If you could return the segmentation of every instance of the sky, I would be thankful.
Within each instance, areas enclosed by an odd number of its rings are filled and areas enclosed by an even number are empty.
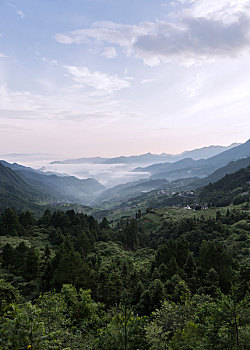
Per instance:
[[[68,0],[0,0],[0,153],[50,153],[68,156],[114,156],[147,153],[179,153],[183,151],[210,145],[226,145],[236,142],[244,142],[250,137],[250,0]]]

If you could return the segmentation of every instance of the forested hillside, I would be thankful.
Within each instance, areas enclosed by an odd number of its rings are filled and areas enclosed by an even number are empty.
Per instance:
[[[174,163],[166,163],[156,164],[146,167],[137,168],[133,171],[145,172],[145,171],[150,173],[152,179],[162,179],[164,178],[171,181],[181,178],[185,178],[196,177],[202,178],[208,176],[216,170],[227,165],[229,162],[236,161],[242,158],[250,157],[250,140],[249,140],[243,144],[242,144],[220,153],[207,159],[194,160],[191,158],[186,158],[182,160],[178,161]]]
[[[249,295],[249,249],[250,215],[247,196],[243,197],[241,205],[212,209],[192,210],[173,208],[150,209],[144,214],[139,209],[134,217],[122,218],[111,225],[105,217],[98,222],[94,217],[72,211],[46,211],[38,219],[29,211],[17,212],[7,207],[0,216],[0,301],[0,349],[90,349],[94,350],[145,349],[170,349],[225,350],[247,349],[249,341]],[[237,196],[249,186],[249,167],[226,177],[214,184],[204,188],[201,192],[202,199],[209,195],[233,193]]]
[[[39,211],[39,205],[44,204],[48,204],[57,202],[76,203],[85,205],[94,200],[95,196],[104,190],[105,186],[101,185],[97,180],[90,178],[81,180],[73,176],[66,176],[40,172],[28,167],[25,167],[15,163],[11,164],[4,161],[0,161],[0,170],[2,174],[0,178],[0,195],[3,198],[0,202],[0,211],[2,207],[10,206],[18,209],[25,208]],[[22,203],[25,203],[25,207],[22,207]]]
[[[38,202],[47,198],[43,193],[37,191],[26,183],[23,178],[22,178],[15,172],[9,168],[4,166],[0,162],[0,212],[7,207],[14,207],[19,210],[29,209],[37,211],[38,206]]]
[[[231,203],[238,204],[246,202],[249,202],[250,178],[250,166],[231,174],[228,174],[217,182],[210,184],[202,189],[199,195],[200,199],[210,203],[214,206],[225,206]]]

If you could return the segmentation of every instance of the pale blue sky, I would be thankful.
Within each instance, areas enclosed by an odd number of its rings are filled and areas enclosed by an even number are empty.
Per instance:
[[[249,138],[250,122],[250,0],[175,0],[171,1],[143,0],[0,0],[0,153],[18,153],[43,152],[60,153],[72,156],[108,156],[136,154],[148,152],[161,153],[174,153],[211,144],[226,144],[245,141]]]

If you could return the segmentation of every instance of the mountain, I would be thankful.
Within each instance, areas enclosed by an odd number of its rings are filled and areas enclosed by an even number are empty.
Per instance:
[[[86,163],[95,164],[103,164],[109,158],[95,157],[91,157],[89,158],[82,158],[68,159],[60,161],[53,161],[49,163],[51,164],[82,164]]]
[[[130,156],[122,156],[111,158],[94,157],[90,158],[82,158],[70,159],[59,161],[54,161],[49,164],[82,164],[86,163],[99,164],[130,164],[134,165],[147,164],[151,164],[164,162],[168,162],[172,163],[187,158],[191,158],[195,160],[202,159],[206,159],[210,157],[214,156],[224,151],[235,147],[239,145],[238,143],[234,143],[228,146],[210,146],[197,149],[189,151],[185,151],[179,154],[175,155],[168,154],[164,153],[160,154],[156,154],[148,153],[140,155]]]
[[[202,159],[207,159],[223,152],[227,150],[231,149],[240,145],[240,143],[234,143],[228,146],[216,146],[210,145],[212,146],[204,147],[202,148],[184,152],[179,155],[182,159],[187,158],[191,158],[195,160]]]
[[[105,202],[113,202],[111,203],[127,200],[143,193],[151,192],[151,191],[168,186],[169,182],[163,178],[158,180],[141,180],[137,181],[129,182],[125,184],[118,185],[110,189],[105,190],[94,202],[99,205]]]
[[[188,158],[178,162],[172,163],[155,164],[148,167],[143,167],[134,169],[134,171],[145,172],[149,172],[152,179],[159,179],[164,178],[170,181],[175,180],[179,178],[198,177],[202,178],[210,175],[211,173],[220,168],[227,165],[229,162],[239,160],[240,158],[249,157],[250,155],[250,139],[247,142],[238,146],[234,147],[219,154],[215,156],[205,159],[195,160]]]
[[[73,176],[60,176],[53,174],[40,172],[31,168],[25,167],[15,163],[11,164],[3,161],[0,162],[12,170],[22,179],[30,186],[35,190],[48,196],[56,201],[65,201],[75,203],[85,204],[89,204],[94,198],[98,194],[106,188],[102,185],[96,180],[91,178],[82,180],[77,178]]]
[[[202,183],[195,182],[195,179],[178,180],[168,184],[164,189],[160,189],[145,193],[138,194],[120,203],[113,203],[112,210],[119,208],[123,210],[127,208],[140,209],[161,207],[174,206],[184,206],[188,204],[190,205],[196,203],[208,203],[211,205],[216,207],[225,206],[232,204],[241,204],[249,201],[250,185],[250,166],[229,174],[227,174],[217,181],[211,184],[198,188]],[[240,162],[233,162],[226,167],[220,169],[220,176],[225,170],[230,171],[239,166],[240,164],[245,165],[244,161],[240,159]],[[194,182],[196,185],[197,191],[191,191]]]
[[[154,164],[147,167],[139,167],[134,169],[133,171],[136,172],[148,172],[152,174],[156,174],[168,171],[170,172],[172,171],[181,169],[194,166],[196,163],[197,165],[196,161],[191,158],[185,158],[185,159],[172,163],[169,162],[165,163]]]
[[[248,167],[250,164],[250,157],[246,157],[248,158],[243,158],[236,161],[232,161],[225,166],[216,170],[210,175],[206,177],[201,179],[197,179],[192,182],[190,182],[189,186],[196,188],[204,186],[210,184],[208,183],[213,183],[219,180],[225,176],[225,175],[233,173],[241,169]]]
[[[250,139],[243,144],[242,144],[229,150],[227,150],[215,156],[211,157],[206,160],[206,164],[208,165],[217,166],[217,168],[218,168],[229,163],[229,162],[237,160],[245,157],[249,157],[250,155]]]
[[[199,197],[200,201],[205,201],[209,203],[214,206],[225,206],[231,204],[240,204],[249,201],[250,181],[250,166],[247,167],[231,174],[228,174],[218,181],[212,184],[211,183],[203,188],[200,192]]]
[[[147,153],[145,154],[133,156],[123,156],[112,158],[110,158],[103,162],[105,164],[150,164],[165,161],[170,158],[172,158],[172,156],[164,153],[159,155],[157,154]]]
[[[45,200],[46,196],[43,194],[35,190],[30,186],[14,171],[0,163],[0,211],[7,207],[13,207],[19,210],[32,209],[37,209],[37,203],[42,200]]]

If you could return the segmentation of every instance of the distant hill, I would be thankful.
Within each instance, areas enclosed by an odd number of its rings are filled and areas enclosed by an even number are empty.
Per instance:
[[[35,170],[31,168],[25,167],[15,163],[12,164],[2,161],[1,162],[3,165],[11,169],[22,179],[35,191],[42,193],[52,198],[56,201],[65,201],[74,203],[85,204],[89,204],[94,198],[98,194],[106,188],[102,185],[96,180],[91,178],[82,180],[77,178],[73,176],[59,176],[54,174],[44,173]]]
[[[179,197],[169,197],[169,193],[175,192],[188,191],[198,189],[198,194],[204,186],[206,186],[210,183],[214,183],[228,175],[240,170],[246,168],[250,165],[250,157],[233,161],[223,167],[218,169],[210,175],[204,178],[181,178],[170,182],[166,181],[165,183],[158,182],[159,186],[158,186],[150,191],[132,191],[133,187],[132,185],[136,186],[136,183],[128,183],[124,185],[117,186],[102,193],[101,197],[106,199],[112,206],[117,206],[118,200],[123,201],[120,205],[121,208],[129,207],[136,205],[136,206],[147,203],[147,207],[155,207],[173,205],[178,204],[178,198],[182,200],[187,198],[185,196]],[[234,200],[239,202],[245,200],[240,195],[242,188],[239,193],[236,190],[236,196],[232,198],[226,194],[226,201],[221,203],[224,204]],[[209,190],[205,195],[200,197],[200,201],[207,201],[205,200],[215,198],[216,191],[212,194],[212,198],[208,195],[212,188],[208,186]],[[147,180],[140,180],[140,185],[143,186],[145,182],[151,183]],[[239,176],[239,183],[242,187],[242,178]],[[223,189],[219,196],[223,199]],[[221,204],[219,201],[214,201],[215,204]],[[126,194],[127,187],[129,192]],[[153,182],[158,180],[150,180]],[[243,185],[245,183],[243,179]],[[98,204],[102,204],[103,201]]]
[[[207,159],[223,152],[227,150],[229,150],[240,145],[240,143],[234,143],[228,146],[213,146],[204,147],[202,148],[189,151],[186,151],[180,154],[180,155],[182,159],[187,158],[191,158],[195,160],[203,159]]]
[[[247,167],[231,174],[228,174],[218,181],[212,184],[206,186],[200,191],[199,196],[200,201],[205,201],[209,203],[214,206],[224,206],[228,205],[232,203],[237,204],[243,203],[247,201],[249,202],[250,180],[250,166]]]
[[[168,181],[164,179],[158,180],[141,180],[137,181],[129,182],[125,184],[118,185],[110,189],[105,190],[95,201],[96,204],[99,205],[104,202],[113,201],[111,202],[123,201],[127,200],[143,193],[146,193],[169,185]]]
[[[206,177],[216,170],[228,164],[229,162],[238,160],[245,157],[250,157],[250,139],[246,143],[239,145],[207,159],[194,160],[189,158],[173,163],[154,164],[148,167],[137,168],[133,171],[145,172],[149,172],[152,179],[159,179],[164,178],[171,181],[181,178],[196,177]]]
[[[160,189],[172,191],[189,190],[196,189],[217,181],[223,177],[227,174],[230,174],[242,168],[245,168],[250,165],[250,157],[231,162],[224,167],[218,169],[210,175],[206,177],[202,178],[195,177],[180,178],[171,182],[164,179],[152,180],[154,179],[147,179],[136,181],[131,182],[113,187],[102,192],[100,196],[96,198],[94,203],[98,205],[102,205],[106,202],[112,204],[123,201],[127,201],[139,196],[148,197],[147,193]],[[180,161],[173,164],[169,163],[169,168],[177,169],[183,165],[191,164],[195,162],[194,160],[186,159],[187,160]],[[154,167],[162,167],[159,163],[158,165],[154,165]]]
[[[234,143],[228,146],[210,146],[197,149],[189,151],[186,151],[176,155],[168,154],[164,153],[160,154],[156,154],[148,153],[140,155],[130,156],[122,156],[111,158],[94,157],[90,158],[83,158],[69,159],[61,161],[54,161],[50,164],[82,164],[86,163],[103,164],[130,164],[134,165],[147,164],[151,164],[164,162],[168,162],[172,163],[187,158],[191,158],[195,160],[200,159],[206,159],[210,157],[214,156],[224,151],[235,147],[239,145],[238,143]]]
[[[210,175],[206,177],[201,179],[197,179],[192,182],[190,182],[190,186],[194,188],[201,187],[206,185],[210,183],[213,183],[219,180],[225,176],[225,175],[233,173],[241,169],[248,167],[250,164],[250,157],[246,157],[248,158],[243,158],[236,161],[232,161],[225,166],[216,170]]]
[[[169,162],[165,163],[154,164],[147,167],[139,167],[133,170],[135,172],[148,172],[152,174],[159,174],[161,173],[174,171],[182,169],[190,168],[194,166],[196,166],[197,162],[191,158],[185,158],[185,159],[172,163]]]
[[[109,158],[95,157],[92,157],[88,158],[82,158],[68,159],[60,161],[53,161],[49,164],[83,164],[87,163],[94,164],[102,164]]]
[[[0,211],[7,207],[12,207],[18,210],[33,209],[37,209],[37,203],[42,200],[46,200],[46,196],[36,191],[30,186],[14,171],[0,163]]]

